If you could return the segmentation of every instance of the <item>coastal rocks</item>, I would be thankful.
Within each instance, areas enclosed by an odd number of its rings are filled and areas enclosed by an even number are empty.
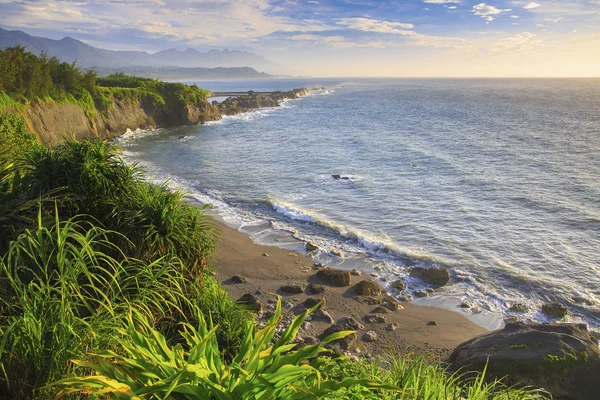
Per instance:
[[[429,326],[439,326],[439,322],[438,322],[434,320],[430,321],[426,324]]]
[[[510,385],[516,384],[529,385],[543,388],[551,392],[554,399],[570,399],[579,400],[597,398],[600,379],[600,350],[584,324],[540,324],[528,325],[521,323],[508,323],[504,329],[485,334],[470,340],[458,346],[449,358],[454,369],[462,368],[481,371],[487,366],[486,379],[490,380],[506,378],[506,383]]]
[[[352,269],[350,273],[352,273],[350,274],[356,276],[360,276],[362,275],[361,271],[360,271],[357,269]]]
[[[340,348],[344,350],[349,350],[355,348],[357,344],[357,336],[355,332],[345,337],[335,340],[329,343],[328,346],[334,346],[339,345]],[[335,324],[326,329],[321,336],[321,339],[325,339],[328,336],[335,333],[348,330],[347,328],[339,325]]]
[[[346,317],[342,317],[337,320],[337,325],[341,326],[347,329],[356,330],[360,330],[364,329],[364,324],[363,326],[360,322],[353,318],[348,316],[344,316]]]
[[[390,285],[391,288],[394,289],[401,291],[404,291],[405,289],[405,283],[401,280],[397,280],[393,282]]]
[[[236,302],[245,306],[252,311],[258,313],[262,311],[262,305],[258,298],[252,294],[250,293],[246,293],[237,300]]]
[[[253,109],[278,107],[281,100],[296,99],[305,95],[309,92],[307,88],[300,88],[289,91],[282,92],[278,91],[267,93],[258,93],[251,91],[243,95],[237,95],[229,97],[217,106],[221,114],[226,115],[234,115],[254,110]]]
[[[443,286],[448,283],[450,278],[448,270],[445,268],[432,268],[414,267],[410,269],[409,274],[411,276],[422,280],[436,286]]]
[[[228,280],[232,283],[237,284],[241,284],[246,283],[247,279],[241,276],[236,275],[234,276],[233,276]]]
[[[529,312],[529,307],[526,305],[522,303],[513,303],[509,308],[509,310],[514,312],[523,313]]]
[[[351,283],[351,279],[350,272],[345,270],[339,270],[331,268],[327,268],[320,270],[316,273],[316,277],[328,284],[332,286],[341,287],[349,286]]]
[[[306,289],[307,293],[312,294],[320,294],[324,293],[326,289],[325,286],[311,283],[309,283]]]
[[[320,308],[314,311],[312,315],[314,321],[319,321],[324,322],[328,324],[334,324],[335,320],[334,319],[329,312],[325,311]]]
[[[330,253],[335,256],[339,257],[340,258],[344,258],[345,256],[345,255],[342,250],[336,249],[332,249]]]
[[[394,297],[387,295],[383,298],[382,303],[383,307],[384,307],[392,311],[396,311],[401,310],[404,308]]]
[[[368,296],[376,296],[380,295],[383,291],[380,285],[375,282],[371,281],[363,280],[354,285],[354,290],[357,295]]]
[[[426,297],[428,296],[428,292],[425,290],[416,290],[412,293],[417,297]]]
[[[280,291],[287,294],[299,294],[304,292],[304,288],[300,285],[296,284],[291,284],[293,285],[285,285],[280,288]]]
[[[381,300],[375,297],[371,296],[355,296],[354,299],[360,303],[370,305],[375,305],[380,304],[383,302]]]
[[[386,328],[387,331],[395,331],[401,326],[397,323],[390,323]]]
[[[326,303],[326,299],[324,298],[308,298],[302,303],[304,307],[308,309],[313,307],[319,304],[319,308],[324,308]]]
[[[387,321],[385,315],[379,314],[368,314],[363,317],[364,321],[368,323],[386,323]]]
[[[315,244],[311,242],[307,242],[305,245],[305,249],[309,252],[314,251],[319,249],[319,247]]]
[[[362,340],[366,342],[373,342],[377,341],[378,337],[377,333],[375,331],[371,330],[370,330],[366,332],[365,332],[362,337]]]
[[[377,306],[373,311],[372,309],[371,314],[386,314],[391,312],[392,311],[383,306]]]
[[[548,303],[543,305],[542,307],[542,311],[549,316],[557,318],[561,318],[565,317],[568,313],[568,308],[562,304],[561,304],[557,302],[552,302],[554,303]]]

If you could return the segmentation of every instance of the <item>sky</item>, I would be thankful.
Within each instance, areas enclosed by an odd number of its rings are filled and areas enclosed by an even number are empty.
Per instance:
[[[58,39],[69,36],[98,47],[116,50],[141,50],[153,52],[169,48],[206,50],[227,48],[254,52],[285,66],[290,73],[317,76],[533,77],[600,76],[600,0],[421,0],[372,1],[368,0],[193,0],[113,0],[95,1],[73,0],[0,0],[0,26],[5,29],[19,29],[33,35]]]

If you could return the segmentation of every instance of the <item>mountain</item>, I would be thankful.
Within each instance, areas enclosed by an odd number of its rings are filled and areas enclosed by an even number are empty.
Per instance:
[[[155,78],[163,80],[200,80],[223,79],[253,79],[270,78],[275,76],[259,72],[252,68],[248,67],[225,67],[205,68],[199,67],[195,68],[173,67],[125,67],[121,68],[98,68],[97,70],[100,76],[106,76],[115,73],[121,72],[129,75],[143,77]]]
[[[46,53],[50,56],[55,56],[63,61],[72,62],[76,61],[78,66],[84,68],[96,67],[103,68],[146,67],[182,67],[187,68],[244,67],[250,67],[261,71],[281,74],[283,67],[253,53],[233,50],[211,50],[203,53],[193,49],[182,51],[173,48],[152,54],[141,51],[116,51],[97,48],[70,37],[57,40],[32,36],[22,31],[9,31],[0,28],[0,49],[21,45],[35,54]]]

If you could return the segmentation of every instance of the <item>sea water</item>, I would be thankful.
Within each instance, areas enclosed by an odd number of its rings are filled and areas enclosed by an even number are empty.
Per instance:
[[[147,177],[187,191],[191,198],[210,204],[225,221],[251,234],[255,241],[300,250],[304,240],[320,246],[315,258],[331,265],[361,268],[367,274],[373,273],[384,287],[396,279],[406,279],[411,293],[428,285],[407,276],[411,266],[444,267],[450,270],[451,283],[418,302],[454,308],[467,314],[495,316],[497,320],[514,315],[526,320],[549,321],[540,309],[544,302],[558,301],[570,307],[569,321],[582,321],[600,329],[600,79],[522,79],[454,80],[284,79],[276,80],[197,82],[198,86],[215,91],[286,90],[303,86],[325,86],[300,99],[284,102],[281,107],[242,114],[200,126],[130,132],[118,141],[127,160],[145,165]],[[516,315],[508,309],[515,302],[527,304],[531,312]],[[344,260],[329,254],[336,249],[344,251]],[[462,310],[456,305],[467,301],[473,306]]]

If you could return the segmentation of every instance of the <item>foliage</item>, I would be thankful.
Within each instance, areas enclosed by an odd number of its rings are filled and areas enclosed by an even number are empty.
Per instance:
[[[436,362],[429,359],[426,355],[402,354],[392,352],[386,355],[387,361],[378,361],[342,362],[337,364],[330,378],[335,379],[345,376],[353,376],[399,387],[400,391],[395,393],[383,392],[374,394],[359,386],[342,389],[325,397],[325,399],[372,399],[419,400],[423,399],[434,400],[522,400],[545,399],[544,392],[524,388],[508,387],[497,381],[486,383],[485,378],[485,370],[480,374],[465,374],[457,373],[451,374]]]
[[[35,142],[35,137],[28,129],[23,118],[17,114],[8,113],[6,114],[0,114],[0,170],[4,169],[6,166],[25,153],[26,150],[34,146]]]
[[[291,343],[311,309],[297,317],[278,340],[274,340],[281,311],[281,301],[279,301],[275,313],[264,328],[258,331],[249,323],[242,345],[234,359],[229,363],[222,362],[214,328],[198,312],[198,327],[184,323],[183,329],[186,345],[169,346],[164,336],[152,328],[150,321],[144,315],[134,312],[130,317],[126,328],[118,331],[131,339],[125,346],[125,355],[108,350],[92,354],[92,361],[75,361],[76,365],[93,369],[98,374],[81,377],[68,378],[55,383],[65,387],[60,394],[79,393],[102,395],[112,395],[118,399],[152,398],[173,399],[313,399],[340,388],[359,384],[368,389],[382,388],[393,389],[364,380],[349,378],[334,380],[323,379],[322,374],[335,366],[335,360],[317,356],[325,350],[323,345],[352,333],[348,331],[338,332],[323,340],[320,344],[310,345],[298,350]]]
[[[99,346],[105,346],[115,340],[110,327],[133,305],[148,313],[164,313],[171,309],[180,309],[187,300],[183,270],[183,265],[175,260],[162,260],[149,264],[130,259],[119,261],[107,254],[119,250],[109,240],[109,232],[78,219],[61,222],[57,217],[52,227],[43,227],[40,212],[37,230],[28,230],[12,243],[8,253],[0,262],[0,278],[2,313],[3,317],[0,324],[0,365],[3,375],[0,381],[0,389],[14,398],[32,398],[34,390],[53,380],[66,376],[75,370],[67,361]]]

